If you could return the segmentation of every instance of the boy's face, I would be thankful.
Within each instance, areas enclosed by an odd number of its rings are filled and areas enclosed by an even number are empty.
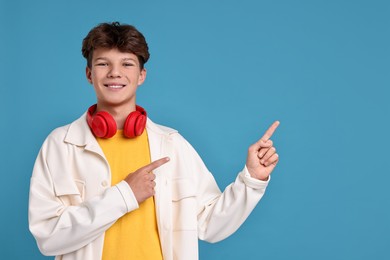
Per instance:
[[[95,50],[94,50],[91,64],[91,68],[86,67],[86,75],[88,80],[93,86],[97,97],[98,107],[102,110],[109,110],[114,107],[129,106],[135,106],[136,89],[143,83],[146,77],[146,69],[141,69],[137,56],[131,53],[120,52],[117,48],[113,49],[100,48]]]

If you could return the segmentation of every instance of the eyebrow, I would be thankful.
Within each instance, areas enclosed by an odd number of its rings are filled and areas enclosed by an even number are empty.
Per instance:
[[[120,60],[125,61],[131,60],[132,61],[136,61],[136,59],[131,57],[127,57]],[[100,60],[110,60],[108,58],[104,57],[97,57],[95,60],[95,61]]]
[[[128,58],[124,58],[121,60],[125,60],[123,61],[128,60],[136,61],[137,59],[129,57]]]

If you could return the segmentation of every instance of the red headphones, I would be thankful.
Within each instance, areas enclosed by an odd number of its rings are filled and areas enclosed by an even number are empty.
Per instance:
[[[104,111],[100,111],[95,114],[97,104],[90,106],[87,112],[87,122],[92,131],[95,136],[102,138],[110,138],[116,134],[117,128],[116,122],[112,116],[108,112]],[[123,132],[125,136],[129,138],[133,138],[142,134],[145,128],[147,119],[147,114],[145,110],[140,106],[136,106],[136,111],[131,112],[126,119],[124,126]]]

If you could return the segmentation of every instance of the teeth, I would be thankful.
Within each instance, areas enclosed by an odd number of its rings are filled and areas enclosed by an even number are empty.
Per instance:
[[[123,87],[123,85],[108,85],[109,88],[118,89]]]

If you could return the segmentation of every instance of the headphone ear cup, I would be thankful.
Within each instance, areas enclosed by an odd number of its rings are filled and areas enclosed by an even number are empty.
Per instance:
[[[90,126],[95,136],[102,138],[110,138],[116,134],[117,128],[116,123],[114,119],[109,113],[104,111],[100,111],[93,116],[91,121],[91,125]]]
[[[146,126],[147,117],[143,114],[142,113],[137,117],[135,125],[135,135],[138,136],[142,135],[143,132]]]
[[[137,119],[141,114],[141,113],[137,111],[134,111],[130,113],[126,119],[124,126],[124,135],[129,138],[133,138],[136,137],[136,132],[135,128]]]

